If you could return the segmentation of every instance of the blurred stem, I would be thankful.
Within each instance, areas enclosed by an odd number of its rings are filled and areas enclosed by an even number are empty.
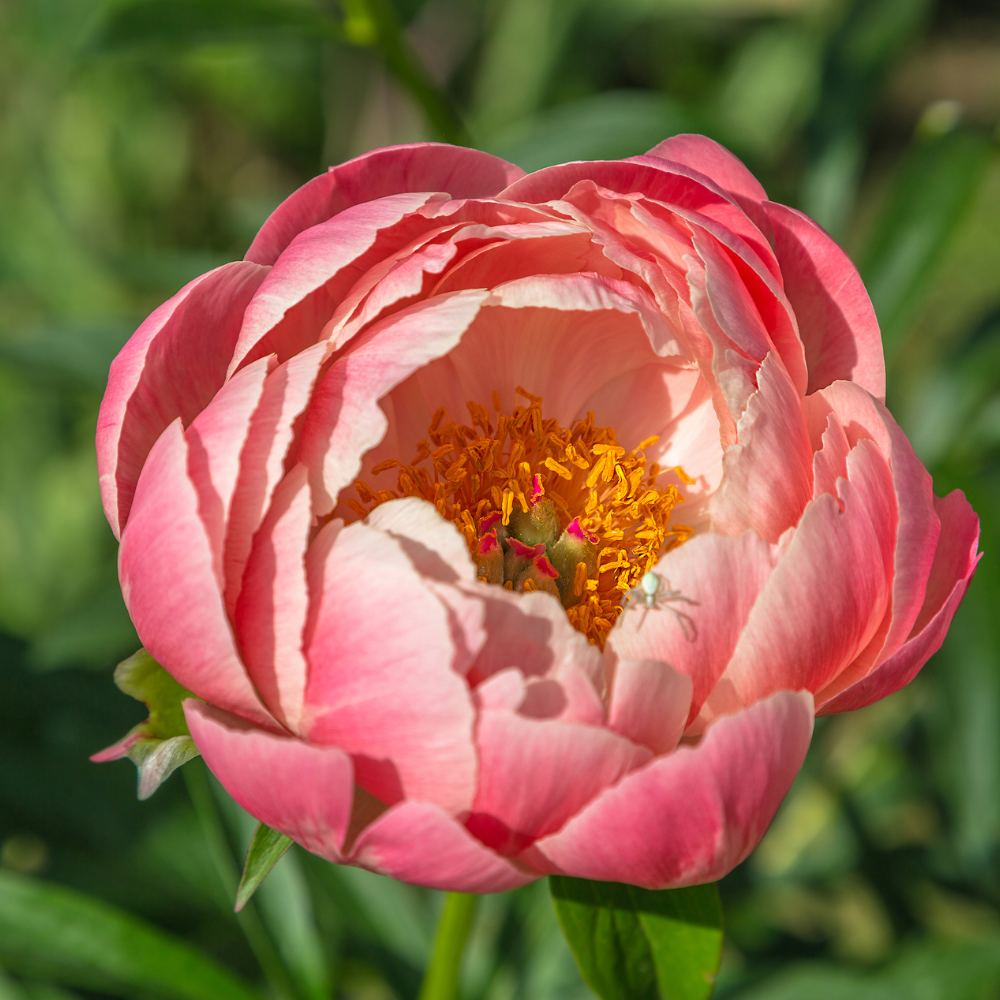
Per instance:
[[[459,978],[463,954],[471,928],[479,896],[472,894],[448,892],[446,896],[436,933],[430,962],[427,969],[418,1000],[456,1000],[459,995]]]
[[[239,876],[222,821],[215,804],[204,765],[197,761],[193,761],[182,769],[189,795],[195,810],[211,858],[227,900],[235,901]],[[248,902],[235,916],[254,955],[269,985],[276,996],[282,1000],[294,1000],[296,995],[289,976],[252,903]]]
[[[461,145],[471,145],[471,138],[454,106],[444,91],[439,88],[406,42],[400,23],[390,0],[341,0],[345,15],[343,30],[348,41],[359,46],[370,46],[376,49],[387,69],[420,105],[437,137],[443,141]]]

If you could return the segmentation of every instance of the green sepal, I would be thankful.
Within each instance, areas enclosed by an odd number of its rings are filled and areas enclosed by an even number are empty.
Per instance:
[[[655,891],[622,884],[551,875],[549,882],[556,912],[584,980],[602,1000],[706,1000],[712,993],[722,950],[722,913],[715,884]]]
[[[150,797],[171,773],[199,753],[190,735],[183,710],[183,700],[193,696],[159,665],[143,648],[136,653],[118,665],[114,675],[116,685],[125,693],[147,705],[150,713],[149,718],[135,727],[114,745],[92,756],[92,761],[103,762],[127,757],[137,766],[138,798],[142,800]]]
[[[259,823],[248,847],[243,873],[237,891],[234,910],[238,913],[249,900],[258,887],[270,873],[292,844],[292,839],[274,830],[262,823]]]
[[[182,705],[183,701],[193,695],[180,684],[142,648],[118,665],[114,673],[114,680],[119,689],[131,697],[144,703],[151,714],[144,725],[151,737],[165,739],[177,736],[190,736]]]

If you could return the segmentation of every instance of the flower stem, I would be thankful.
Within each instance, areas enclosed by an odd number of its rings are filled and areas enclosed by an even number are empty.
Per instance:
[[[448,892],[446,896],[437,928],[431,958],[417,1000],[457,1000],[459,993],[459,977],[464,950],[471,928],[478,898],[475,894]]]

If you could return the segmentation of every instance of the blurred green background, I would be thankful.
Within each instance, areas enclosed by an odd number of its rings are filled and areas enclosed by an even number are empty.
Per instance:
[[[1000,997],[1000,574],[996,560],[1000,498],[1000,11],[993,0],[342,0],[153,0],[125,5],[85,0],[0,0],[0,971],[0,1000],[100,997],[406,1000],[416,995],[441,897],[352,869],[336,869],[300,852],[288,854],[239,921],[231,911],[233,882],[253,824],[217,790],[196,760],[147,802],[137,803],[132,765],[86,761],[146,714],[111,685],[111,668],[138,645],[117,591],[114,542],[100,510],[93,447],[95,417],[111,359],[147,312],[197,273],[242,255],[265,216],[294,188],[327,166],[376,146],[431,137],[471,142],[530,169],[567,159],[630,156],[679,131],[703,131],[739,153],[775,198],[808,211],[848,248],[867,282],[884,331],[892,408],[934,475],[938,495],[960,486],[983,518],[984,562],[944,647],[912,685],[869,710],[821,721],[805,768],[759,851],[722,883],[728,936],[717,996],[754,1000],[979,1000]],[[542,884],[482,901],[462,984],[466,1000],[563,1000],[586,997]]]

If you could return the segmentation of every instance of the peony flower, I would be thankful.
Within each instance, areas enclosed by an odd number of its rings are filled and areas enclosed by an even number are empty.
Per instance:
[[[530,174],[485,153],[429,143],[375,150],[310,181],[274,211],[243,259],[197,278],[147,318],[113,364],[96,435],[105,511],[119,539],[124,598],[146,649],[194,697],[184,703],[191,736],[215,776],[248,812],[316,854],[427,886],[477,892],[507,889],[552,872],[666,888],[718,879],[756,846],[803,761],[815,715],[860,708],[908,683],[941,642],[977,563],[978,521],[961,492],[935,499],[928,474],[883,404],[884,370],[879,328],[859,276],[844,252],[803,214],[773,202],[737,159],[705,137],[679,136],[627,161],[567,163]]]

